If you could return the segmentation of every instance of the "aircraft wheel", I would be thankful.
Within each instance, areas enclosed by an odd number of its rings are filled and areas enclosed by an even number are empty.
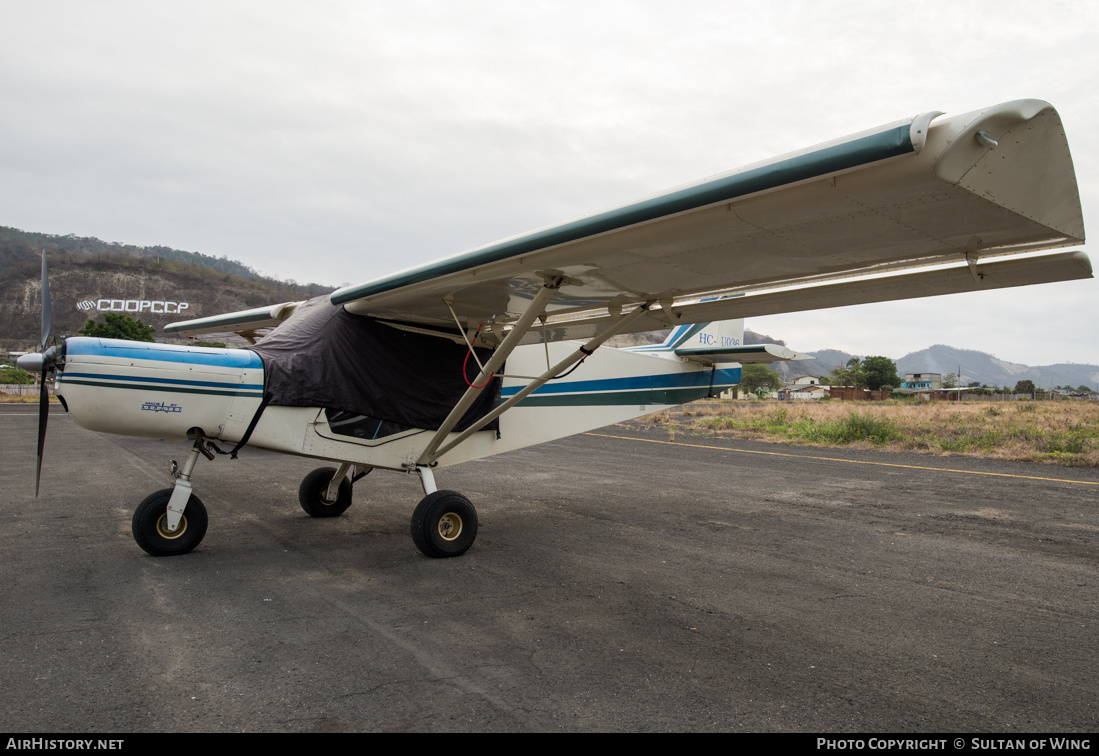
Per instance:
[[[208,520],[206,510],[201,500],[192,493],[176,531],[171,533],[167,528],[167,508],[173,489],[169,488],[155,492],[142,501],[135,511],[132,522],[132,532],[135,540],[142,549],[153,556],[171,556],[191,552],[202,540],[207,530]]]
[[[416,547],[428,557],[441,558],[457,556],[465,552],[472,546],[478,530],[478,522],[475,509],[468,499],[454,491],[440,490],[426,496],[415,509],[411,523],[411,534]]]
[[[299,488],[299,502],[303,510],[312,517],[334,517],[343,513],[352,504],[352,487],[346,476],[340,483],[335,501],[329,501],[325,498],[330,481],[337,471],[336,468],[327,467],[314,470],[304,478]]]

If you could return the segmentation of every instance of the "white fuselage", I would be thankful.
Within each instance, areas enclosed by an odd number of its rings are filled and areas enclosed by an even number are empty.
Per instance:
[[[203,348],[89,338],[67,339],[65,361],[55,384],[73,419],[87,429],[118,434],[184,440],[191,428],[200,428],[206,437],[231,444],[240,441],[260,407],[265,382],[260,356],[248,350]],[[667,354],[620,350],[603,347],[567,377],[547,383],[499,418],[500,431],[480,430],[438,461],[442,467],[583,432],[715,393],[739,381],[739,366],[713,369]],[[323,408],[266,406],[247,444],[286,453],[390,469],[410,469],[431,436],[430,430],[406,429],[375,437],[348,436],[334,430]],[[547,368],[546,346],[539,344],[517,348],[508,359],[501,393],[506,400]],[[577,347],[574,343],[549,344],[550,365]]]

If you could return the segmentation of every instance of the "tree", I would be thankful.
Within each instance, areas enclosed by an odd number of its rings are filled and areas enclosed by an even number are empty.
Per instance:
[[[110,338],[136,341],[153,342],[154,327],[145,324],[141,320],[122,313],[115,313],[109,312],[104,314],[105,323],[100,323],[90,319],[86,323],[84,327],[79,331],[79,335],[102,338]]]
[[[833,385],[849,385],[857,387],[865,387],[875,391],[884,388],[895,388],[901,385],[901,380],[898,375],[896,365],[892,360],[883,356],[870,356],[860,361],[857,357],[849,359],[845,365],[835,367],[828,378]]]
[[[740,387],[742,391],[755,392],[762,388],[779,388],[782,384],[782,378],[777,372],[762,364],[747,364],[742,367]]]
[[[35,382],[35,377],[26,371],[15,367],[4,365],[0,371],[0,384],[31,384]]]
[[[1028,379],[1024,379],[1017,382],[1017,383],[1014,389],[1014,393],[1019,394],[1034,394],[1036,391],[1036,387],[1032,380]]]
[[[883,356],[869,356],[862,361],[861,367],[864,379],[865,385],[872,390],[879,390],[883,388],[895,388],[901,385],[901,380],[898,375],[896,364],[888,358]]]
[[[945,375],[942,381],[942,388],[956,388],[958,384],[958,376],[952,372]]]
[[[865,377],[863,371],[862,364],[858,358],[850,358],[844,366],[838,366],[832,370],[828,380],[834,385],[852,385],[854,386],[865,385]]]

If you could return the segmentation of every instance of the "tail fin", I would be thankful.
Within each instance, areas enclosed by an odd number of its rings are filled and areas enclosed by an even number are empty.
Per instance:
[[[744,323],[743,319],[738,319],[696,324],[680,336],[678,342],[672,347],[677,354],[689,354],[694,351],[710,351],[717,349],[729,348],[742,346],[743,342]]]
[[[664,342],[658,345],[629,348],[629,351],[672,353],[688,355],[695,351],[711,351],[715,349],[737,347],[743,344],[744,319],[737,319],[677,326],[672,330]]]

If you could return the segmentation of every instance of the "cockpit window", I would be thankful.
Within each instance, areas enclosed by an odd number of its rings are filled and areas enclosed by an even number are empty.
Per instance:
[[[338,410],[326,409],[325,415],[332,432],[339,435],[348,436],[366,440],[376,440],[414,429],[409,426],[402,425],[377,418]]]

